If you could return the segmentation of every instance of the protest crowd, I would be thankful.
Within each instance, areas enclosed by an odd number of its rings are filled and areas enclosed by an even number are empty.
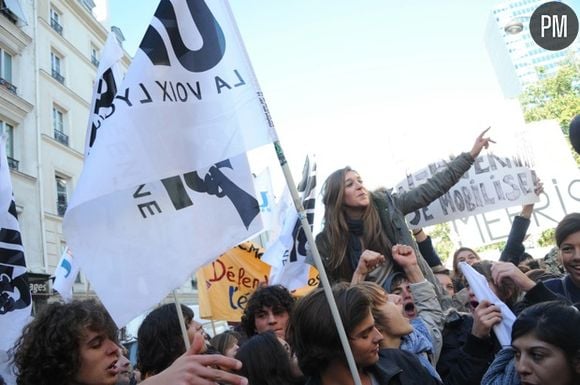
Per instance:
[[[218,384],[245,385],[410,385],[414,384],[475,385],[579,385],[580,381],[580,215],[577,209],[558,219],[552,251],[545,256],[527,254],[524,242],[534,211],[534,203],[526,203],[512,221],[509,236],[496,261],[485,260],[472,248],[463,246],[447,257],[438,255],[433,241],[423,228],[409,225],[408,215],[423,209],[449,192],[474,165],[483,150],[494,145],[486,129],[477,137],[470,150],[458,155],[423,182],[407,190],[382,188],[367,191],[360,173],[347,165],[330,174],[322,186],[323,226],[308,249],[293,252],[305,254],[304,267],[319,267],[320,279],[305,292],[298,292],[297,286],[249,276],[251,265],[264,256],[251,246],[241,246],[210,265],[211,278],[200,284],[200,297],[222,278],[238,284],[221,299],[242,315],[227,331],[210,336],[189,307],[177,302],[160,304],[152,284],[145,280],[129,284],[151,292],[152,303],[138,329],[136,359],[122,344],[119,330],[136,310],[135,299],[121,289],[112,308],[110,298],[70,300],[61,292],[64,300],[50,303],[24,324],[12,343],[6,361],[17,385],[195,385]],[[168,167],[157,185],[136,184],[142,163],[126,172],[137,179],[121,182],[112,193],[102,191],[108,173],[102,170],[92,184],[81,178],[78,197],[67,211],[64,226],[83,261],[117,257],[100,253],[103,237],[82,238],[82,220],[88,207],[94,209],[91,221],[100,232],[114,226],[116,232],[131,226],[116,222],[116,203],[107,210],[91,205],[91,199],[116,200],[118,191],[139,186],[127,196],[143,200],[158,191],[166,191],[169,199],[139,203],[138,219],[151,222],[170,211],[179,214],[205,205],[190,201],[192,191],[216,200],[223,198],[244,224],[236,239],[242,240],[254,230],[253,220],[258,216],[257,201],[221,170],[240,170],[235,157],[245,149],[227,149],[199,163],[212,165],[203,179],[194,171]],[[1,218],[2,230],[2,253],[9,256],[10,276],[0,274],[2,300],[0,317],[30,310],[30,298],[26,298],[24,275],[16,272],[26,270],[13,197],[0,189],[0,208],[6,206],[9,220]],[[127,73],[126,94],[103,123],[119,121],[128,126],[131,116],[155,101],[154,88],[138,79],[135,71]],[[167,231],[136,229],[127,242],[141,258],[149,246],[140,238],[169,236],[174,228],[187,226],[187,213],[173,223],[158,220]],[[94,164],[108,157],[101,149],[115,141],[102,127],[91,138],[86,170],[99,169]],[[236,65],[234,87],[215,75],[216,97],[253,81],[248,68]],[[162,39],[148,29],[149,44],[135,63],[154,67],[166,59],[152,47]],[[203,65],[211,69],[222,59],[230,31],[223,27],[208,45],[220,43],[222,48],[211,51]],[[464,208],[481,206],[486,189],[480,186],[456,196]],[[208,222],[201,239],[223,251],[225,243],[213,242],[231,229]],[[127,284],[106,275],[93,266],[86,276],[95,279],[95,288]],[[534,176],[520,179],[519,191],[538,196],[543,194],[543,183]],[[158,273],[186,277],[191,265],[184,264],[170,272],[163,270],[163,260],[158,267],[135,263],[134,270],[159,269]],[[188,238],[179,245],[168,239],[176,264],[181,251],[195,255]],[[252,262],[235,271],[224,260],[240,258],[238,253],[250,253]],[[0,187],[10,184],[5,155],[1,152]],[[248,92],[260,101],[252,114],[261,117],[267,112],[260,93]],[[580,127],[569,133],[576,151],[580,151]],[[19,301],[6,301],[9,283],[20,293]],[[166,147],[190,153],[177,139]],[[301,187],[305,200],[312,199],[312,187]],[[160,6],[164,22],[176,15]],[[172,126],[172,112],[158,118]],[[140,102],[131,89],[148,93]],[[222,213],[209,210],[201,215],[221,217]],[[232,300],[238,288],[249,292]],[[495,198],[500,200],[508,196],[498,189]],[[446,258],[452,259],[452,270],[443,265]],[[203,100],[187,82],[201,106]],[[266,138],[253,146],[274,141]],[[128,216],[120,209],[119,218]],[[278,270],[279,278],[288,272]]]
[[[324,227],[315,240],[332,286],[332,291],[361,384],[580,384],[580,311],[575,303],[580,302],[580,213],[571,213],[562,218],[555,231],[556,264],[549,264],[526,253],[523,242],[535,205],[527,203],[513,222],[509,237],[497,262],[485,261],[470,247],[462,247],[453,254],[453,272],[443,266],[430,238],[422,228],[409,230],[403,216],[431,202],[452,187],[480,153],[492,143],[485,131],[478,137],[471,151],[463,154],[427,182],[410,191],[396,194],[384,189],[368,192],[358,173],[347,166],[329,175],[322,192],[325,211]],[[188,306],[167,303],[149,312],[139,327],[137,363],[133,366],[119,340],[118,328],[104,307],[95,299],[50,304],[27,325],[9,353],[18,385],[59,384],[253,384],[355,384],[325,292],[320,286],[297,300],[284,285],[260,285],[250,296],[237,326],[210,339]],[[534,193],[542,194],[542,183],[538,180]]]

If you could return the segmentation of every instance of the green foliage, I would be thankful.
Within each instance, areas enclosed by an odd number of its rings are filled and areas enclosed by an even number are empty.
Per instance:
[[[430,228],[427,232],[431,237],[436,250],[442,261],[445,262],[452,254],[454,250],[454,244],[450,236],[450,230],[449,223],[444,223],[438,224]]]
[[[558,121],[563,132],[568,138],[569,130],[569,124],[573,117],[577,115],[580,111],[580,62],[571,57],[564,62],[554,76],[546,77],[535,83],[528,86],[519,98],[521,104],[524,111],[524,117],[526,122],[537,121],[547,119],[554,119]],[[580,156],[570,147],[572,153],[578,165],[580,165]],[[538,74],[542,75],[544,69],[538,68]]]
[[[500,252],[505,248],[506,242],[507,241],[500,241],[498,242],[497,242],[481,246],[475,249],[476,252],[480,253],[484,251],[492,250],[496,250]]]
[[[555,228],[551,228],[551,229],[544,230],[541,234],[538,240],[538,245],[542,247],[552,246],[555,245]]]

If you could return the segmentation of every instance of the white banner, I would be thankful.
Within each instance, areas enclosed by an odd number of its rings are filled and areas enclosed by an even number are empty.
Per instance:
[[[101,122],[78,184],[69,206],[74,207],[84,202],[161,178],[201,169],[275,140],[276,135],[266,106],[226,0],[162,0],[159,5],[114,100],[114,112]]]
[[[407,215],[407,220],[411,227],[415,228],[424,227],[461,218],[517,205],[536,202],[538,198],[534,192],[536,177],[534,173],[527,167],[522,166],[520,160],[501,157],[491,153],[486,153],[478,157],[474,164],[454,186],[446,193],[428,206]],[[447,167],[447,161],[440,161],[431,164],[425,168],[407,176],[405,180],[397,185],[397,191],[408,191],[426,181],[442,168]]]
[[[272,266],[270,277],[270,284],[282,284],[290,290],[294,290],[307,285],[311,266],[305,262],[306,257],[309,252],[309,246],[295,207],[293,203],[286,205],[283,201],[279,204],[287,207],[286,214],[283,219],[282,228],[278,238],[267,248],[261,260]],[[316,161],[312,154],[306,158],[302,178],[297,187],[298,191],[302,192],[302,201],[308,221],[312,229],[314,219],[316,188]],[[284,195],[288,197],[289,193]]]
[[[557,223],[566,215],[573,212],[580,212],[580,172],[573,158],[571,149],[564,137],[558,123],[551,120],[546,120],[525,124],[517,130],[513,149],[531,164],[536,174],[542,181],[544,185],[544,193],[539,196],[540,201],[535,204],[528,233],[537,236],[544,230],[556,227]],[[520,204],[512,207],[458,219],[452,220],[452,229],[460,236],[461,244],[473,247],[505,240],[509,233],[514,216],[519,214],[521,210]],[[544,253],[535,255],[533,250],[529,251],[537,258],[542,257]]]
[[[0,332],[0,351],[8,351],[21,333],[22,329],[29,320],[31,311],[31,294],[28,284],[26,264],[13,195],[12,186],[6,152],[5,138],[0,135]]]
[[[113,111],[101,123],[65,217],[63,229],[82,270],[117,324],[121,326],[163,299],[168,292],[179,286],[197,269],[225,251],[258,233],[262,228],[250,170],[244,152],[277,139],[267,109],[226,1],[162,0],[113,103]]]

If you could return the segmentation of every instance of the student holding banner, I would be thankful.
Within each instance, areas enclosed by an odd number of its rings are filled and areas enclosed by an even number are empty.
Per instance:
[[[391,253],[392,246],[396,244],[405,244],[414,247],[422,271],[426,278],[436,286],[439,299],[445,295],[438,287],[438,282],[420,253],[405,221],[405,215],[426,206],[447,192],[471,166],[483,148],[487,148],[492,140],[485,136],[486,129],[477,138],[470,152],[461,154],[450,163],[446,169],[436,174],[425,183],[410,191],[392,195],[392,191],[383,188],[371,193],[365,188],[359,174],[347,166],[332,173],[327,179],[323,187],[323,202],[325,206],[324,228],[315,240],[330,280],[334,282],[341,281],[351,281],[354,272],[364,274],[366,279],[383,285],[395,268]]]

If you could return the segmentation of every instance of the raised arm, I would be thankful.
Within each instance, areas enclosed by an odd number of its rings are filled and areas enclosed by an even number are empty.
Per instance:
[[[409,191],[399,194],[393,196],[404,215],[426,206],[447,192],[462,177],[465,172],[469,170],[475,159],[480,153],[483,148],[488,148],[490,143],[495,143],[488,137],[484,137],[489,128],[478,136],[470,152],[466,152],[461,154],[448,164],[445,169],[435,174],[424,183]]]
[[[525,249],[523,243],[525,236],[530,224],[530,219],[533,212],[534,203],[522,205],[522,210],[520,214],[515,217],[505,246],[500,256],[500,261],[513,263],[514,265],[518,265],[522,260]],[[534,192],[538,195],[543,192],[543,183],[538,179]]]

